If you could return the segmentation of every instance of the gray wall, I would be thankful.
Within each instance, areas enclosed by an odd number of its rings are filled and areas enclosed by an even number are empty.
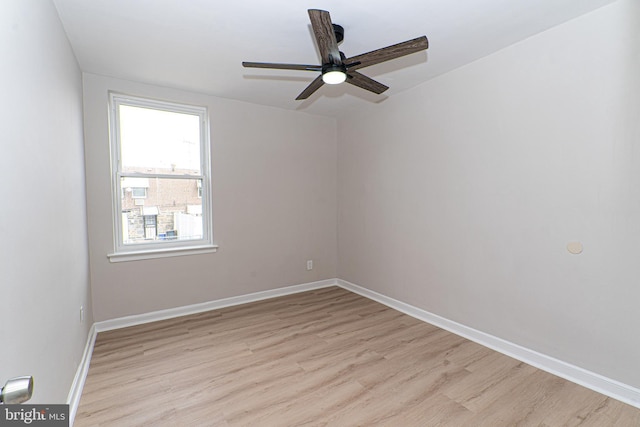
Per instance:
[[[640,9],[638,1],[622,0],[557,27],[389,99],[339,123],[338,132],[339,277],[452,320],[640,388],[640,311],[637,306],[640,299],[640,96]],[[572,241],[583,242],[584,253],[571,255],[565,246]]]
[[[0,232],[4,239],[0,255],[0,343],[0,382],[14,375],[33,374],[36,378],[35,402],[64,402],[93,320],[88,276],[90,263],[96,321],[338,277],[467,325],[640,388],[639,310],[640,248],[640,152],[635,146],[640,138],[640,43],[638,36],[640,5],[632,0],[619,1],[380,103],[367,107],[336,124],[335,120],[93,75],[84,75],[85,160],[83,156],[81,75],[52,4],[38,0],[0,1],[0,66],[2,131]],[[211,120],[215,240],[221,248],[212,254],[110,264],[105,254],[113,251],[106,96],[109,89],[139,95],[209,106]],[[571,256],[565,248],[568,241],[582,241],[584,253]],[[305,271],[305,260],[314,259],[314,271]],[[80,324],[79,307],[85,306],[86,320]],[[87,254],[87,212],[90,242]],[[88,194],[85,201],[85,163]]]
[[[0,198],[2,205],[0,212],[0,340],[0,384],[17,375],[33,375],[35,380],[33,403],[65,403],[92,323],[89,284],[82,125],[82,95],[81,74],[53,5],[49,1],[33,0],[0,1],[0,80],[2,99],[0,103],[0,129],[2,153],[0,157]],[[85,322],[80,324],[80,305],[85,307]]]
[[[120,80],[84,73],[85,130],[91,277],[96,321],[192,304],[336,277],[337,224],[336,189],[337,172],[336,153],[336,121],[332,119]],[[211,136],[214,239],[219,246],[217,253],[117,263],[110,263],[107,257],[113,250],[107,111],[108,89],[129,94],[207,106],[210,114]],[[314,260],[314,270],[306,271],[307,259]]]

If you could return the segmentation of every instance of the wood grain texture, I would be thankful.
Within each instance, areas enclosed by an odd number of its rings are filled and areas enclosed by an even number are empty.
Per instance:
[[[98,334],[89,371],[74,426],[495,426],[640,426],[640,410],[559,378],[343,289],[332,287]]]
[[[389,89],[389,87],[360,73],[356,71],[353,71],[348,73],[347,83],[357,86],[377,94],[380,94]]]
[[[389,46],[349,58],[343,61],[347,66],[348,70],[352,71],[401,57],[427,49],[429,45],[428,40],[426,36],[422,36],[417,38]]]
[[[313,9],[309,9],[308,13],[316,40],[317,46],[321,56],[322,65],[330,64],[341,65],[342,62],[331,19],[329,12],[323,10]]]
[[[246,62],[242,62],[243,67],[248,68],[257,68],[278,69],[295,70],[310,71],[314,71],[318,72],[322,71],[322,66],[314,65],[296,64],[274,63],[252,62],[248,62],[244,61]]]
[[[306,99],[324,85],[324,82],[322,78],[322,75],[320,75],[314,79],[296,98],[296,100],[301,100]]]

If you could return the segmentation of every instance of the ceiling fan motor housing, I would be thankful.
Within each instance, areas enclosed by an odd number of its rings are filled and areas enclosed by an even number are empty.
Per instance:
[[[345,65],[343,64],[339,65],[333,64],[326,64],[322,66],[322,74],[335,71],[340,72],[347,73],[347,69]]]
[[[337,24],[332,24],[336,40],[338,44],[342,42],[344,39],[344,28]]]

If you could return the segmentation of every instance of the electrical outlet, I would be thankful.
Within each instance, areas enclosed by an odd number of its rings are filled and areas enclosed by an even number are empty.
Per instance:
[[[313,269],[313,260],[307,260],[307,264],[306,267],[307,271],[309,271]]]
[[[82,305],[80,308],[80,323],[84,323],[84,309]]]

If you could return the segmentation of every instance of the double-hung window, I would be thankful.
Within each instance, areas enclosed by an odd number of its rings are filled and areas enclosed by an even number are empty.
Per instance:
[[[207,108],[110,93],[110,112],[112,171],[112,192],[114,219],[114,253],[109,254],[111,262],[214,251],[211,215],[211,193],[208,118]]]

